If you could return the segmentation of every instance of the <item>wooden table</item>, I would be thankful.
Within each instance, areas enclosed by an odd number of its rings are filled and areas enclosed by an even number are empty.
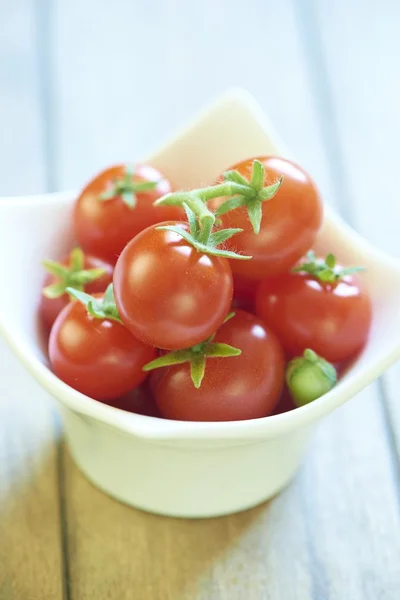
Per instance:
[[[7,195],[78,187],[100,167],[114,161],[141,157],[171,133],[176,126],[232,83],[242,85],[255,94],[300,162],[315,176],[327,201],[334,205],[353,226],[379,247],[400,258],[399,228],[400,46],[399,32],[400,4],[394,0],[269,0],[188,2],[184,0],[68,0],[0,0],[0,194]],[[52,402],[38,399],[37,384],[19,385],[20,367],[2,343],[0,351],[0,600],[270,600],[398,600],[400,596],[400,549],[399,482],[400,410],[396,381],[398,367],[331,416],[321,425],[303,468],[289,488],[272,502],[240,515],[201,522],[172,520],[145,514],[119,504],[92,487],[75,468],[64,446],[59,418]]]

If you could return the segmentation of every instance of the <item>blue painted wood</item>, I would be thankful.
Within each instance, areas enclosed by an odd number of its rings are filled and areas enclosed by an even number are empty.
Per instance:
[[[122,1],[83,6],[76,0],[57,4],[54,16],[56,45],[54,62],[58,99],[58,182],[62,188],[81,183],[101,166],[113,161],[146,154],[184,120],[232,83],[249,88],[267,111],[288,145],[319,182],[325,199],[351,218],[359,212],[347,185],[337,179],[336,171],[347,159],[340,139],[346,118],[341,122],[336,96],[332,94],[325,58],[325,44],[331,39],[331,55],[341,46],[341,62],[345,62],[354,45],[366,51],[370,44],[368,27],[355,27],[358,2],[352,7],[341,1],[335,4],[337,19],[330,23],[330,3],[325,2],[323,22],[311,2],[250,2],[243,4],[206,0],[198,9],[183,0],[127,3]],[[240,598],[246,588],[246,598],[393,598],[393,591],[400,580],[396,570],[400,528],[392,453],[387,441],[385,416],[381,411],[377,387],[372,387],[323,423],[304,469],[294,485],[268,507],[254,513],[257,526],[243,525],[245,517],[230,517],[227,531],[221,524],[207,530],[213,548],[225,547],[221,557],[215,556],[211,571],[205,556],[187,552],[191,526],[172,523],[163,527],[164,536],[154,545],[149,541],[159,523],[101,499],[101,518],[91,511],[92,496],[70,464],[69,527],[76,544],[72,560],[76,576],[72,589],[80,599],[92,591],[100,574],[95,564],[106,570],[109,581],[115,581],[115,569],[110,560],[115,547],[98,548],[95,536],[87,536],[87,529],[100,527],[105,539],[110,539],[111,531],[104,516],[108,514],[122,539],[140,527],[143,545],[158,557],[157,570],[169,573],[167,585],[164,579],[150,582],[146,558],[139,549],[144,570],[133,572],[121,556],[120,595],[126,582],[148,586],[148,597],[160,598],[162,586],[166,585],[165,597],[200,598]],[[239,556],[247,555],[241,570],[232,577]],[[187,570],[180,574],[173,565],[185,563]],[[339,102],[347,106],[350,98],[345,93]],[[258,583],[247,589],[249,579]],[[357,84],[365,90],[364,78]],[[352,28],[345,23],[352,19]]]
[[[0,194],[79,186],[98,169],[114,161],[146,155],[187,118],[231,84],[247,87],[266,109],[288,146],[319,183],[325,200],[336,206],[362,233],[397,256],[395,179],[399,120],[396,111],[400,94],[395,75],[400,51],[396,27],[399,9],[395,2],[310,0],[251,0],[245,3],[204,0],[200,6],[180,0],[53,2],[40,0],[34,5],[23,0],[0,0],[0,155],[6,176],[0,177]],[[204,599],[345,600],[397,600],[400,577],[398,566],[400,532],[397,475],[393,446],[400,429],[400,414],[396,407],[395,370],[385,382],[392,429],[381,406],[379,390],[375,385],[328,418],[321,426],[305,465],[293,485],[267,506],[229,518],[197,523],[162,519],[123,507],[89,486],[66,456],[66,474],[60,474],[66,497],[67,541],[64,549],[71,572],[67,594],[73,599],[132,598],[132,590],[143,590],[145,599]],[[0,490],[10,490],[9,465],[19,465],[27,477],[38,468],[29,464],[18,440],[28,434],[25,414],[11,418],[10,403],[20,403],[20,393],[4,404],[5,390],[0,396],[8,437],[0,454],[9,460],[0,464]],[[50,458],[39,485],[49,515],[54,515],[55,463],[50,414],[45,406],[32,421],[31,453],[39,458],[42,440],[50,440]],[[9,599],[27,597],[42,575],[22,578],[32,587],[11,587],[19,561],[1,554],[2,541],[0,537],[0,597],[7,564]],[[56,597],[62,581],[53,516],[45,525],[54,562],[42,597]],[[16,514],[23,523],[35,492],[28,487]],[[37,554],[46,565],[50,559],[41,540]],[[15,515],[3,538],[15,542],[10,533],[17,520]],[[18,544],[21,554],[11,553],[11,557],[26,557],[25,544]],[[377,185],[381,212],[376,213]]]
[[[55,419],[52,405],[35,382],[30,378],[2,340],[0,340],[0,598],[15,600],[39,598],[46,600],[62,600],[62,561],[60,535],[58,468]],[[43,129],[40,105],[40,80],[36,52],[38,32],[34,3],[23,0],[0,0],[0,195],[13,195],[44,191],[46,187],[46,166],[43,149]],[[8,251],[0,243],[0,252]]]

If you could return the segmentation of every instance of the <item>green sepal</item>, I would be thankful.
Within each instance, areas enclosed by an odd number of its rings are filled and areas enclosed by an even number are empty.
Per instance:
[[[213,343],[215,333],[209,338],[201,343],[186,349],[170,352],[161,356],[146,364],[142,369],[146,372],[161,368],[172,366],[185,363],[190,363],[190,368],[191,378],[195,388],[199,388],[204,377],[206,366],[207,358],[227,358],[241,355],[241,350],[224,343]],[[228,314],[223,323],[225,323],[235,316],[234,312]]]
[[[44,268],[50,273],[56,277],[63,279],[68,275],[69,271],[68,267],[65,266],[55,261],[48,259],[44,259],[41,264]]]
[[[103,298],[96,298],[79,290],[69,287],[66,290],[68,294],[80,302],[86,307],[88,314],[96,318],[114,320],[122,324],[122,321],[118,312],[115,302],[113,290],[113,284],[110,284],[105,291]]]
[[[264,186],[265,170],[263,165],[259,160],[253,159],[252,170],[250,181],[248,180],[236,170],[229,171],[223,174],[224,181],[213,186],[206,187],[183,192],[176,192],[168,194],[156,201],[156,205],[164,204],[169,205],[181,205],[184,203],[192,207],[191,204],[201,202],[204,204],[213,198],[222,197],[227,197],[228,199],[222,203],[216,211],[215,216],[219,216],[225,213],[243,206],[247,208],[252,226],[256,234],[260,231],[260,227],[262,216],[261,203],[270,200],[277,192],[283,181],[283,177],[280,177],[278,181],[270,185]],[[194,210],[199,218],[201,219],[200,214]]]
[[[92,269],[85,269],[71,274],[69,278],[70,286],[73,287],[82,286],[86,284],[90,283],[98,279],[104,275],[106,271],[102,268],[94,268]]]
[[[281,176],[278,181],[268,186],[259,191],[258,198],[261,201],[267,201],[273,198],[281,186],[283,181],[283,177]]]
[[[338,269],[335,256],[330,252],[325,258],[326,259],[317,258],[313,251],[308,251],[305,262],[298,265],[292,269],[292,273],[308,273],[316,279],[325,283],[335,283],[339,281],[345,276],[364,271],[366,267],[358,266],[352,266]]]
[[[121,198],[126,205],[131,209],[135,207],[137,201],[136,196],[133,191],[130,191],[126,190],[128,191],[123,191],[120,195]]]
[[[81,248],[79,247],[74,247],[70,254],[70,267],[73,272],[75,272],[83,270],[85,257],[83,252]]]
[[[283,181],[283,177],[280,177],[278,181],[268,186],[264,186],[265,170],[264,166],[259,160],[255,159],[252,165],[252,173],[249,181],[237,172],[237,176],[232,176],[235,171],[231,171],[225,174],[225,180],[230,181],[247,186],[247,190],[238,197],[241,199],[231,203],[232,198],[221,204],[216,213],[218,216],[241,206],[245,206],[247,210],[248,214],[254,233],[258,235],[260,230],[262,218],[262,203],[272,199],[279,189]]]
[[[47,271],[59,280],[47,286],[42,290],[42,294],[49,299],[54,299],[60,297],[64,294],[69,286],[82,291],[85,285],[98,279],[106,273],[106,270],[102,268],[84,269],[84,263],[85,257],[83,252],[80,247],[75,247],[71,252],[69,258],[69,266],[64,265],[55,261],[46,259],[42,261],[42,264]]]
[[[113,179],[111,187],[101,194],[98,198],[99,201],[108,201],[118,197],[120,197],[127,206],[132,209],[136,206],[137,200],[136,194],[146,192],[155,189],[159,182],[157,181],[134,181],[134,168],[128,165],[125,169],[125,173],[120,177]]]
[[[204,352],[205,356],[208,357],[220,358],[238,356],[241,354],[241,350],[227,344],[221,343],[212,343],[205,347]]]
[[[196,215],[186,203],[183,203],[183,207],[185,211],[188,221],[191,235],[192,235],[194,239],[198,239],[197,238],[200,232],[200,227]]]
[[[191,378],[195,388],[198,389],[200,388],[202,381],[204,377],[206,364],[206,359],[204,355],[199,354],[193,356],[190,362],[190,370]]]
[[[168,353],[161,356],[153,360],[145,365],[142,369],[146,372],[159,368],[180,364],[190,361],[192,354],[192,349],[187,349],[185,350],[180,350]]]
[[[227,228],[229,229],[218,230],[211,234],[208,242],[214,246],[217,246],[222,243],[229,239],[238,233],[242,232],[244,230],[240,228]]]
[[[250,183],[253,189],[259,191],[263,188],[264,181],[265,171],[264,167],[260,161],[254,159],[253,163],[251,179]]]
[[[60,297],[64,294],[66,289],[64,284],[61,282],[53,284],[52,284],[43,289],[42,293],[46,298],[51,299],[55,299]]]
[[[226,181],[233,182],[239,184],[239,185],[248,186],[249,183],[247,179],[243,176],[236,170],[229,170],[231,171],[224,172],[223,177],[225,182]]]
[[[164,230],[171,231],[179,235],[183,238],[200,252],[211,255],[219,256],[227,258],[231,258],[241,260],[248,260],[252,258],[251,256],[240,255],[234,252],[225,250],[221,250],[213,246],[204,244],[195,239],[190,233],[186,231],[180,226],[169,225],[167,226],[160,226],[155,228],[158,230]]]
[[[244,196],[238,195],[239,196],[234,196],[223,202],[216,211],[215,214],[216,216],[220,216],[238,208],[246,204],[246,200]]]
[[[260,228],[262,216],[262,204],[259,200],[255,200],[247,203],[247,207],[249,219],[252,226],[255,234],[258,235]]]
[[[332,389],[337,384],[337,373],[334,366],[310,349],[305,349],[303,356],[297,357],[291,360],[287,366],[286,371],[286,382],[291,396],[297,406],[302,406],[317,399]]]

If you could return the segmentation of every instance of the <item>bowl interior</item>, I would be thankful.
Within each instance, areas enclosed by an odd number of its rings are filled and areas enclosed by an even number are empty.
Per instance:
[[[73,192],[23,198],[8,198],[0,200],[0,269],[4,286],[0,298],[0,329],[31,371],[51,393],[74,405],[76,409],[127,429],[134,429],[139,434],[147,428],[147,435],[155,435],[154,423],[148,427],[143,423],[156,420],[138,415],[127,415],[85,397],[64,385],[51,375],[44,366],[45,358],[40,341],[36,317],[39,294],[44,272],[40,264],[42,258],[58,258],[70,248],[73,242],[71,227],[71,213],[74,196]],[[400,298],[400,269],[397,262],[377,251],[341,221],[328,207],[316,250],[333,252],[343,264],[361,264],[367,267],[364,279],[374,302],[374,322],[369,342],[351,370],[344,376],[337,387],[318,402],[285,414],[240,424],[188,424],[165,422],[159,429],[165,435],[204,435],[230,435],[230,427],[236,436],[252,422],[257,429],[283,429],[312,420],[327,412],[353,395],[400,357],[400,313],[398,309]],[[168,175],[177,187],[184,188],[212,182],[219,173],[238,160],[261,154],[288,154],[283,148],[258,106],[245,94],[236,92],[228,95],[157,152],[145,159]]]

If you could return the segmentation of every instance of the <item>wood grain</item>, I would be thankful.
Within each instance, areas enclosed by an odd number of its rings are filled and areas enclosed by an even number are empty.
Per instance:
[[[346,198],[351,199],[353,219],[357,229],[375,245],[396,258],[400,258],[400,245],[398,232],[399,216],[397,188],[397,177],[399,158],[398,140],[400,135],[400,121],[399,116],[400,88],[396,74],[400,63],[400,48],[398,30],[399,7],[389,0],[380,3],[370,0],[363,4],[363,39],[369,39],[369,44],[355,43],[354,32],[360,21],[360,12],[349,10],[344,19],[344,7],[339,3],[333,7],[329,1],[315,2],[315,13],[319,26],[329,17],[330,26],[325,33],[325,59],[329,80],[327,84],[331,93],[335,113],[333,117],[337,125],[337,142],[343,157],[343,182]],[[398,456],[400,457],[400,407],[398,399],[398,382],[400,378],[400,366],[391,369],[382,382],[382,391],[385,396]],[[365,82],[371,82],[366,93]],[[399,468],[398,462],[394,467],[398,474]]]
[[[231,2],[204,0],[199,6],[179,0],[136,2],[70,2],[38,3],[35,22],[32,4],[26,0],[0,1],[0,13],[7,26],[0,28],[0,81],[5,92],[0,97],[0,131],[11,125],[10,132],[0,136],[0,156],[6,167],[0,183],[0,194],[41,190],[47,180],[62,188],[78,185],[106,163],[147,154],[178,125],[229,85],[242,85],[255,94],[294,153],[319,183],[325,199],[334,205],[372,241],[398,257],[395,184],[399,122],[396,111],[400,93],[396,78],[400,48],[396,27],[400,9],[394,2],[305,0]],[[277,499],[245,513],[220,519],[197,521],[168,519],[146,514],[117,503],[91,486],[78,471],[66,452],[57,463],[57,428],[50,408],[33,383],[26,384],[20,366],[0,345],[0,600],[61,598],[65,565],[69,582],[64,591],[67,600],[242,600],[397,600],[400,583],[400,533],[398,465],[392,448],[400,441],[400,411],[397,406],[396,369],[385,379],[390,428],[378,385],[372,386],[321,424],[304,467],[294,481]],[[41,33],[41,51],[35,54],[35,23],[43,23],[44,9],[46,26]],[[62,561],[60,531],[67,530]],[[375,210],[378,191],[380,211]]]
[[[240,44],[225,32],[240,28],[242,9],[233,3],[228,14],[223,0],[203,3],[201,12],[194,14],[194,7],[182,1],[127,4],[121,1],[113,6],[103,3],[96,13],[96,28],[90,27],[92,16],[90,5],[58,2],[55,14],[55,36],[60,42],[56,54],[55,70],[58,94],[61,100],[57,125],[60,143],[59,187],[79,182],[108,161],[148,152],[186,118],[232,83],[249,87],[261,100],[297,152],[303,147],[302,160],[309,163],[313,147],[317,155],[322,153],[319,135],[314,122],[312,101],[307,83],[308,76],[296,27],[295,14],[290,3],[250,2],[246,10],[253,29],[251,44]],[[305,513],[299,510],[301,479],[271,504],[245,514],[219,520],[196,522],[177,521],[146,515],[115,503],[88,485],[69,463],[65,485],[68,520],[68,540],[72,598],[80,599],[96,597],[113,598],[136,598],[169,600],[263,598],[303,600],[311,597],[312,590]],[[130,58],[121,61],[120,56],[132,57],[133,79],[121,92],[106,81],[123,79],[130,67]],[[257,75],[253,61],[253,52],[277,58],[268,62],[268,69]],[[325,163],[319,160],[315,172],[319,181],[326,181]],[[98,31],[108,31],[108,44],[102,48],[98,42]],[[145,63],[135,59],[146,48]],[[130,35],[131,23],[136,23],[134,36]],[[74,31],[74,52],[69,43]],[[146,91],[139,92],[141,79]],[[297,101],[293,107],[293,90]],[[195,28],[187,26],[195,20]]]
[[[303,548],[305,533],[302,511],[293,510],[293,502],[298,495],[296,482],[277,499],[264,506],[230,517],[197,521],[166,518],[144,513],[123,505],[109,498],[88,484],[67,455],[66,460],[66,488],[68,492],[68,513],[72,598],[104,598],[148,600],[194,600],[247,598],[254,600],[262,598],[300,600],[310,597],[311,584],[309,559]],[[297,553],[297,560],[293,561],[293,552]]]
[[[391,452],[387,442],[385,421],[375,385],[322,424],[305,467],[291,487],[275,501],[244,514],[211,521],[183,522],[146,515],[115,503],[89,486],[69,462],[66,481],[72,596],[79,599],[101,593],[104,598],[128,598],[134,589],[135,597],[148,599],[302,599],[392,599],[400,580],[396,558],[399,553],[399,515]],[[59,181],[62,186],[81,181],[101,164],[129,156],[136,157],[151,150],[184,119],[231,83],[245,86],[256,95],[297,157],[314,175],[328,201],[342,209],[350,201],[338,184],[333,161],[338,146],[336,122],[325,124],[324,99],[330,98],[325,63],[312,55],[322,52],[316,21],[308,21],[307,7],[296,3],[251,2],[246,5],[245,21],[252,25],[249,43],[238,43],[237,36],[227,34],[242,29],[244,7],[234,4],[227,13],[225,3],[207,1],[197,13],[193,6],[178,0],[131,5],[121,2],[101,5],[96,14],[96,27],[91,29],[92,12],[75,2],[57,4],[55,29],[60,42],[56,56],[57,87],[61,100],[59,126],[60,151]],[[132,61],[132,82],[119,94],[109,79],[122,81]],[[97,42],[98,31],[108,29],[108,45],[102,49]],[[338,3],[343,21],[351,10],[343,1]],[[369,44],[362,30],[358,29],[360,48]],[[69,42],[72,30],[75,34],[75,52],[71,54]],[[263,70],[257,66],[254,57],[264,57]],[[135,36],[128,36],[132,22],[136,23]],[[145,47],[145,61],[135,60]],[[343,53],[349,52],[352,43],[349,39]],[[141,94],[139,81],[143,81],[146,92]],[[83,150],[76,153],[76,139]]]
[[[2,340],[0,340],[0,600],[57,600],[62,598],[62,558],[61,554],[57,454],[57,427],[53,409],[37,384],[33,382]],[[1,162],[0,195],[38,192],[44,188],[46,167],[43,156],[35,48],[36,38],[33,4],[27,1],[17,0],[11,3],[3,0],[0,4],[1,23],[0,30],[0,156]]]

